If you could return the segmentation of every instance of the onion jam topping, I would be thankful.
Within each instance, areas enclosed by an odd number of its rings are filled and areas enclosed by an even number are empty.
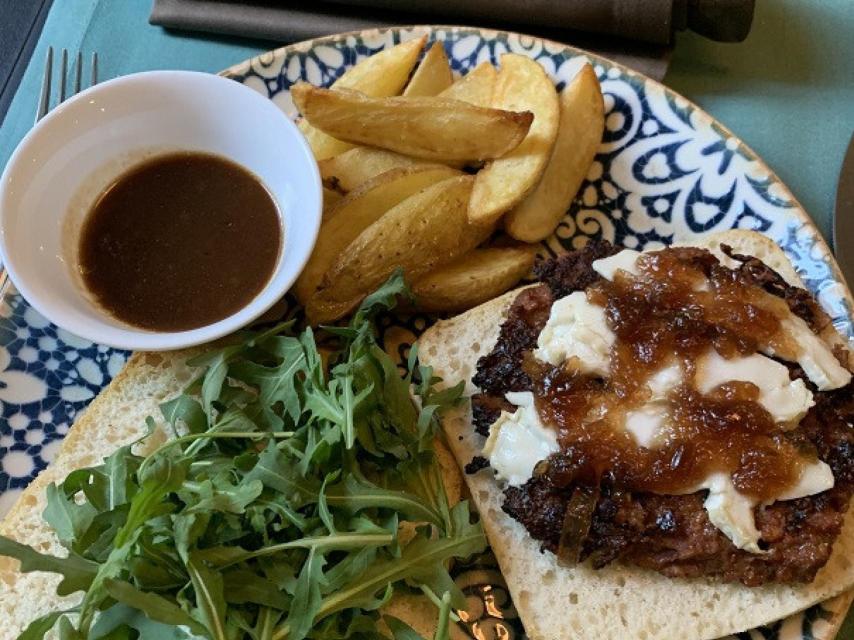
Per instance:
[[[504,433],[541,438],[555,453],[533,464],[530,478],[522,484],[506,482],[501,509],[525,527],[531,537],[564,562],[587,562],[595,569],[617,562],[654,570],[671,577],[709,577],[750,586],[811,581],[828,559],[839,535],[854,486],[854,384],[843,364],[849,356],[842,345],[829,349],[821,338],[831,322],[810,293],[789,283],[760,259],[738,254],[721,244],[723,265],[710,251],[680,248],[640,255],[595,239],[578,250],[537,264],[534,271],[541,284],[522,290],[509,307],[494,348],[479,360],[472,382],[480,391],[472,397],[473,426],[482,436]],[[651,440],[625,419],[653,406],[661,419]],[[510,453],[488,461],[496,475],[503,477]],[[779,494],[778,488],[790,486],[799,466],[804,470],[796,489]],[[823,482],[804,481],[817,469],[824,474]],[[525,410],[526,417],[510,425],[507,417]],[[717,498],[725,484],[727,507]],[[483,460],[469,472],[482,474]],[[517,459],[532,460],[517,447]],[[697,486],[697,479],[714,479]]]
[[[691,248],[673,248],[640,255],[635,276],[619,269],[611,281],[601,278],[586,289],[587,301],[604,308],[607,325],[616,337],[610,351],[610,375],[604,378],[588,374],[572,359],[556,367],[538,361],[528,351],[522,366],[531,380],[541,422],[557,430],[561,450],[573,449],[577,473],[592,483],[608,471],[627,490],[667,494],[693,492],[711,473],[729,473],[737,491],[759,501],[771,501],[796,482],[805,463],[816,459],[816,451],[808,444],[792,442],[785,433],[796,425],[780,423],[758,401],[760,389],[751,382],[725,382],[703,395],[695,385],[696,363],[711,347],[726,359],[747,356],[764,350],[788,361],[796,361],[800,347],[783,328],[783,321],[792,315],[785,301],[739,276],[739,272],[724,266],[708,251]],[[624,426],[627,414],[650,401],[648,382],[652,375],[675,362],[681,366],[680,382],[664,398],[666,417],[662,436],[655,446],[642,447]]]

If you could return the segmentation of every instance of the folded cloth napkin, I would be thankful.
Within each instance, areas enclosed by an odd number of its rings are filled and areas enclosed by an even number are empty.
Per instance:
[[[313,3],[264,0],[155,0],[149,22],[169,28],[244,36],[287,43],[339,32],[404,24],[432,23],[447,24],[465,23],[516,30],[570,43],[614,59],[659,80],[666,72],[674,30],[690,27],[716,39],[739,40],[746,36],[752,17],[754,0],[506,0],[409,0],[405,3],[394,0],[331,0]]]

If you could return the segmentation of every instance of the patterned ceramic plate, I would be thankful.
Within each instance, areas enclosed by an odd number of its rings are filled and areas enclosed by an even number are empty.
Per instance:
[[[345,34],[297,44],[259,56],[223,72],[269,97],[289,115],[296,114],[287,88],[298,79],[327,86],[355,61],[408,38],[426,33],[444,43],[455,73],[464,73],[485,59],[495,63],[503,52],[517,52],[535,58],[562,88],[584,61],[591,61],[603,87],[607,113],[605,138],[580,193],[555,235],[542,245],[544,255],[580,246],[589,238],[603,237],[628,248],[656,247],[694,234],[736,228],[760,230],[781,245],[843,334],[852,338],[851,297],[822,237],[790,192],[752,151],[696,106],[657,83],[616,64],[558,43],[508,33],[464,28],[420,27]],[[20,492],[51,459],[73,419],[123,365],[127,354],[83,341],[51,325],[13,292],[0,305],[0,512],[5,512]],[[469,596],[470,608],[455,631],[461,636],[487,640],[525,637],[494,560],[486,556],[461,569],[457,578]],[[841,622],[850,598],[843,596],[776,624],[739,635],[743,639],[830,640]],[[417,316],[404,321],[389,317],[384,327],[386,343],[405,345],[424,329],[429,319]]]

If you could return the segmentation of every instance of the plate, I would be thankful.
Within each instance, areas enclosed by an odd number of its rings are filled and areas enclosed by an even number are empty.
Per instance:
[[[426,26],[353,32],[295,44],[248,60],[221,73],[266,95],[291,117],[297,114],[287,89],[299,79],[326,86],[356,61],[401,41],[427,33],[432,40],[443,41],[454,71],[463,74],[485,59],[495,63],[503,52],[521,53],[537,60],[561,88],[584,62],[591,61],[605,94],[606,126],[602,145],[577,198],[554,235],[542,244],[541,253],[547,256],[578,247],[591,238],[604,237],[617,244],[638,249],[660,246],[698,234],[735,228],[755,229],[769,236],[783,248],[842,334],[852,339],[852,298],[823,238],[791,193],[752,151],[697,106],[658,83],[606,59],[558,43],[512,33],[471,28]],[[9,508],[21,491],[52,458],[73,420],[122,367],[128,353],[86,342],[51,325],[12,290],[0,303],[0,514]],[[487,555],[457,569],[457,580],[469,597],[470,608],[455,631],[461,636],[486,640],[524,638],[524,633],[493,558]],[[772,625],[738,635],[741,639],[788,640],[831,640],[842,621],[851,596],[844,595]],[[407,347],[431,320],[425,315],[402,319],[386,315],[381,324],[385,345],[404,357]]]

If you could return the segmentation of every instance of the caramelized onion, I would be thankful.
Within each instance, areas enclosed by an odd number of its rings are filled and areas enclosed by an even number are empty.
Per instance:
[[[575,488],[567,505],[560,536],[557,554],[559,561],[565,564],[575,564],[580,561],[583,543],[590,531],[593,516],[600,494],[598,483],[596,486],[580,485]]]

